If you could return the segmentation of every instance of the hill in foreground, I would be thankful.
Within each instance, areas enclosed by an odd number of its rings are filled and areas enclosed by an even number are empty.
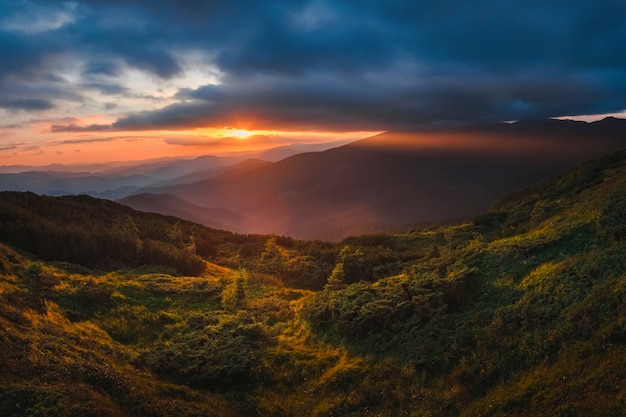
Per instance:
[[[13,246],[0,246],[0,308],[1,344],[0,412],[4,415],[241,415],[361,416],[366,415],[500,416],[587,415],[621,416],[626,408],[626,258],[626,153],[618,153],[586,164],[510,197],[468,224],[417,230],[403,235],[374,235],[348,238],[336,245],[278,237],[223,234],[169,217],[143,214],[109,202],[79,197],[82,216],[74,223],[57,217],[74,201],[26,195],[29,203],[19,203],[24,194],[0,194],[0,236]],[[112,221],[124,232],[134,230],[137,258],[112,258],[102,263],[67,258],[38,245],[27,247],[6,231],[33,230],[43,236],[63,221],[89,242]],[[194,255],[204,266],[190,277],[172,264],[157,267],[140,256],[149,240]],[[205,256],[186,241],[190,236],[211,243],[213,250]],[[112,235],[105,235],[95,249],[103,251]],[[71,243],[72,235],[58,235]]]

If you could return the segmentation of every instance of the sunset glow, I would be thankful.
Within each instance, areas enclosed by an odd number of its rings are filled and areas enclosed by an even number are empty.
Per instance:
[[[515,12],[491,0],[480,0],[480,6],[407,4],[388,10],[385,3],[375,1],[357,9],[339,2],[287,2],[276,8],[262,1],[249,4],[196,1],[158,2],[139,0],[129,5],[118,2],[50,2],[27,0],[0,5],[0,46],[3,64],[0,69],[0,165],[38,165],[123,160],[245,152],[288,145],[361,139],[383,131],[420,129],[525,119],[569,117],[593,121],[607,114],[624,114],[626,65],[601,55],[595,45],[621,45],[623,31],[617,18],[602,22],[608,9],[587,1],[585,7],[562,10],[536,3]],[[582,26],[596,40],[580,44],[577,31]],[[610,10],[610,16],[620,16],[620,10]],[[464,42],[458,42],[458,33],[463,33]]]
[[[227,155],[266,150],[270,148],[301,143],[316,144],[340,141],[352,141],[375,135],[381,131],[329,132],[265,130],[251,130],[228,127],[222,128],[202,128],[178,130],[104,131],[83,131],[85,126],[97,124],[104,119],[100,116],[89,116],[81,120],[74,118],[68,119],[39,120],[5,128],[5,133],[0,136],[3,145],[0,149],[0,166],[22,165],[43,166],[53,163],[71,164],[98,163],[113,161],[136,161],[169,157],[191,157],[208,154],[217,155]]]
[[[256,133],[247,130],[239,129],[235,129],[231,131],[232,136],[233,136],[240,139],[246,139],[255,134]]]

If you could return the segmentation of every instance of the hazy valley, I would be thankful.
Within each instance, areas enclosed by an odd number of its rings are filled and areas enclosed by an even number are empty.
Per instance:
[[[223,157],[205,156],[190,160],[169,160],[90,173],[32,172],[0,174],[0,189],[28,191],[49,195],[84,194],[115,200],[141,210],[176,216],[212,227],[243,233],[271,233],[309,239],[339,240],[351,235],[384,232],[400,232],[430,224],[463,222],[482,212],[505,195],[576,164],[625,147],[626,120],[609,118],[594,123],[575,122],[564,120],[542,120],[475,126],[453,129],[416,132],[390,132],[337,147],[322,151],[294,154],[298,149],[278,149],[240,157]],[[300,147],[301,152],[312,148]]]

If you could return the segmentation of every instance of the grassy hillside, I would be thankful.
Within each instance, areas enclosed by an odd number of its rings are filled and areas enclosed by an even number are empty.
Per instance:
[[[216,231],[169,217],[145,214],[111,203],[83,197],[50,198],[18,193],[0,193],[0,237],[10,246],[0,245],[0,415],[44,415],[143,416],[147,415],[284,416],[544,416],[624,415],[626,403],[626,152],[593,161],[510,197],[470,224],[413,231],[403,235],[374,235],[349,238],[340,243],[306,242],[278,236],[245,236]],[[191,275],[172,260],[185,258],[203,265]],[[144,253],[150,245],[161,248],[162,258],[149,258]],[[134,243],[134,256],[120,255],[115,249]],[[83,253],[77,237],[92,249]]]
[[[213,229],[173,217],[137,211],[120,204],[83,195],[79,196],[49,197],[27,192],[0,192],[0,240],[25,250],[47,261],[63,261],[101,270],[110,271],[125,267],[135,267],[143,265],[161,265],[174,274],[198,275],[204,271],[204,259],[229,268],[245,268],[276,274],[288,283],[309,288],[322,288],[326,278],[332,269],[338,249],[336,244],[317,241],[306,242],[285,237],[254,235],[244,235]]]

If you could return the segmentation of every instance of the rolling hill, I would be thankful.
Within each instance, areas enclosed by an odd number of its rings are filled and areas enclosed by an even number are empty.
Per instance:
[[[624,150],[583,164],[501,199],[493,208],[467,223],[421,229],[402,234],[379,234],[350,237],[339,243],[298,240],[282,236],[241,235],[215,230],[173,217],[140,212],[116,203],[84,196],[46,197],[30,193],[0,192],[0,414],[14,416],[196,416],[390,416],[401,415],[474,416],[622,416],[626,407],[626,156]]]
[[[117,200],[120,203],[131,207],[138,210],[149,212],[155,212],[188,220],[208,226],[215,229],[220,229],[243,233],[245,232],[246,219],[225,209],[200,207],[173,195],[151,194],[146,193],[134,195]]]

